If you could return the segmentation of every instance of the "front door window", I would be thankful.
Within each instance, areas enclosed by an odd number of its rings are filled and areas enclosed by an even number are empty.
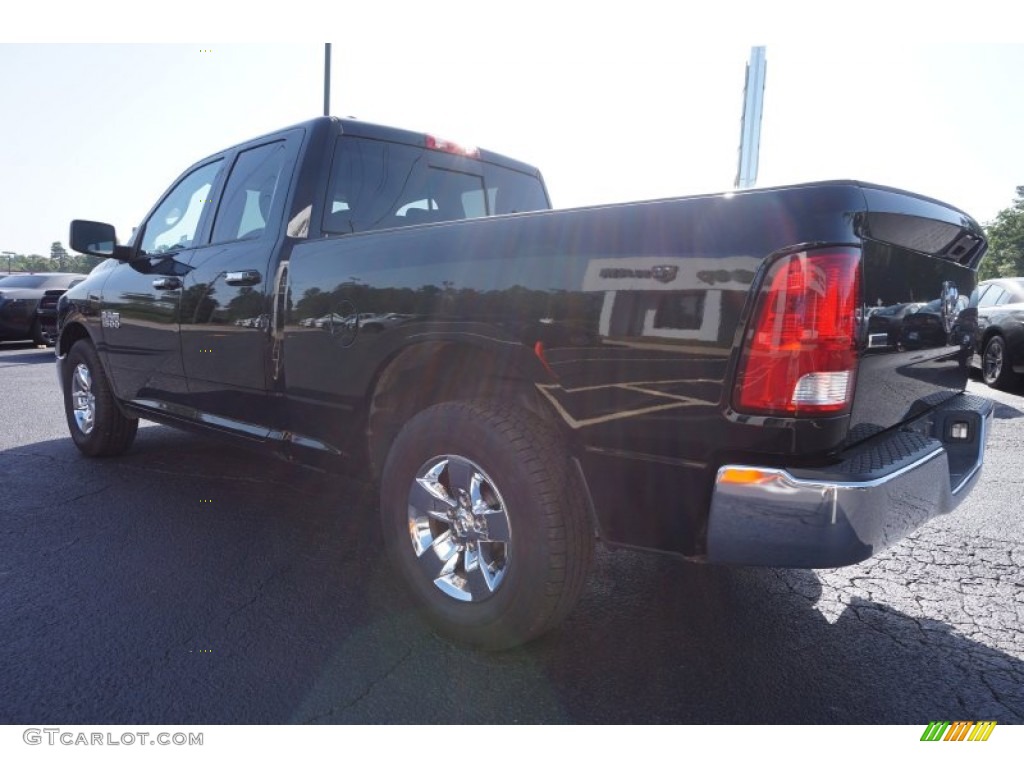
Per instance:
[[[141,252],[146,255],[155,256],[171,251],[193,247],[204,207],[210,202],[211,191],[222,161],[216,160],[193,171],[180,181],[163,200],[147,222],[141,245]]]

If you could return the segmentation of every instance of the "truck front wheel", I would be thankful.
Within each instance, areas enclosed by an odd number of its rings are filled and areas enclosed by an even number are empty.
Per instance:
[[[125,417],[118,408],[110,386],[94,348],[88,340],[83,339],[76,342],[69,351],[63,369],[65,379],[63,385],[66,418],[72,438],[79,450],[88,457],[120,455],[130,447],[135,437],[138,425],[138,419]]]
[[[434,405],[413,417],[397,436],[389,452],[381,483],[381,510],[384,533],[391,558],[425,618],[443,634],[480,648],[501,649],[523,643],[552,628],[568,614],[581,593],[593,554],[594,533],[563,440],[552,426],[524,411],[489,402],[453,402]]]

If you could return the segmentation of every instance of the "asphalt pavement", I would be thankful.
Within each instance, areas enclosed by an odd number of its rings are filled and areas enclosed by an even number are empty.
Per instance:
[[[997,394],[974,380],[968,389],[999,401],[984,472],[972,496],[951,515],[933,521],[900,544],[856,567],[813,571],[713,568],[635,552],[600,550],[587,588],[576,610],[558,630],[518,650],[496,654],[467,650],[434,636],[418,619],[386,564],[376,526],[376,497],[369,485],[306,470],[200,437],[144,422],[133,450],[123,457],[91,461],[80,456],[68,437],[51,351],[22,344],[0,344],[0,653],[0,724],[431,723],[907,723],[962,719],[1024,724],[1024,388]]]

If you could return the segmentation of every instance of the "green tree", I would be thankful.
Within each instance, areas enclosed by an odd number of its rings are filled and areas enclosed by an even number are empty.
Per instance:
[[[22,271],[33,272],[50,272],[55,271],[55,263],[47,257],[37,254],[32,254],[20,257],[22,260],[20,268]],[[15,258],[15,265],[19,261]]]
[[[54,242],[51,247],[51,252],[49,257],[36,254],[27,255],[6,251],[0,252],[0,272],[6,274],[8,270],[15,273],[22,272],[32,273],[61,271],[86,274],[103,261],[104,258],[70,253],[58,242]]]
[[[63,246],[59,241],[51,243],[50,256],[51,260],[56,263],[58,271],[65,271],[66,269],[69,255]]]
[[[998,277],[1013,277],[1024,276],[1024,186],[1017,186],[1016,191],[1016,198],[1011,206],[1000,211],[993,222],[984,228],[989,241],[989,247],[979,270],[979,279],[988,279]]]
[[[84,255],[70,255],[67,260],[66,271],[86,274],[105,259],[99,257]]]

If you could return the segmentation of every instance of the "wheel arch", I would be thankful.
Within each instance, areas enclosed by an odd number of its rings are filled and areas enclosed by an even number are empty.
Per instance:
[[[980,352],[983,353],[985,348],[990,340],[993,336],[1004,336],[1001,326],[990,325],[984,330],[981,341],[981,347]]]
[[[1019,374],[1024,374],[1024,322],[1007,322],[1003,328],[1003,336],[1006,349],[1006,353],[1009,357],[1011,370]]]
[[[61,331],[57,343],[57,354],[62,357],[67,355],[73,345],[78,341],[82,339],[88,339],[96,346],[90,334],[84,324],[78,321],[66,322]]]
[[[374,477],[379,477],[392,442],[406,422],[416,414],[433,405],[448,401],[494,399],[514,404],[553,424],[568,436],[568,430],[547,401],[538,393],[537,384],[553,381],[540,360],[527,349],[518,345],[510,351],[468,341],[443,339],[417,342],[396,351],[379,369],[368,397],[367,422],[367,454]]]

